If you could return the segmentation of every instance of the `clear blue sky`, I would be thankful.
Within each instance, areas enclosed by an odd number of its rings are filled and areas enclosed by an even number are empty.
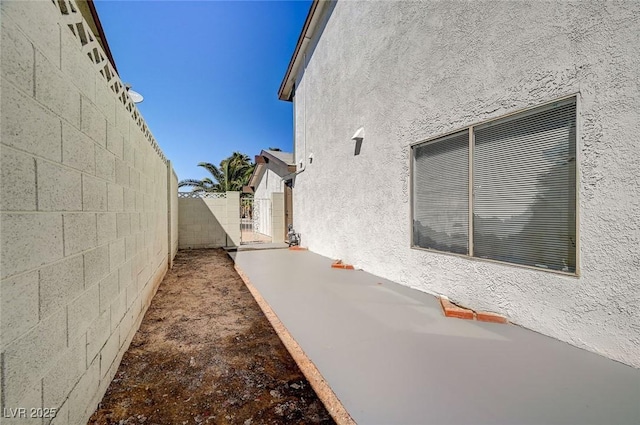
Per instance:
[[[287,152],[292,150],[292,104],[277,99],[277,91],[286,70],[311,3],[306,1],[115,1],[95,0],[96,7],[121,78],[145,97],[138,107],[166,156],[172,161],[179,179],[204,177],[209,174],[196,163],[209,162],[217,164],[235,150],[253,157],[267,147],[279,147]]]

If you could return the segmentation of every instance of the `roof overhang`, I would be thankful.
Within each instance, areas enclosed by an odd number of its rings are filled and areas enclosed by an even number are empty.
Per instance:
[[[262,150],[260,154],[255,156],[255,167],[249,179],[247,186],[256,189],[267,169],[272,168],[270,169],[280,170],[279,173],[282,174],[284,169],[288,173],[296,172],[296,166],[293,164],[289,164],[272,154],[266,150]]]
[[[315,33],[324,11],[331,2],[327,0],[313,0],[313,1],[306,19],[301,33],[298,39],[297,44],[278,92],[278,96],[280,100],[291,101],[293,97],[293,90],[296,76],[300,67],[304,62],[305,54],[312,39]]]

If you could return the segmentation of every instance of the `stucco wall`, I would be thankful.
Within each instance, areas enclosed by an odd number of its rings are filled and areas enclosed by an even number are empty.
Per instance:
[[[298,165],[312,152],[315,160],[295,179],[294,224],[311,250],[358,266],[370,272],[427,292],[448,295],[452,300],[475,309],[502,313],[515,323],[640,368],[640,298],[637,279],[640,274],[640,156],[637,148],[640,102],[640,2],[362,2],[340,1],[332,7],[321,37],[313,42],[306,70],[298,75],[295,99],[295,151]],[[579,182],[580,278],[411,249],[409,145],[473,124],[578,92],[578,164]],[[350,138],[361,125],[366,129],[359,156]]]
[[[272,199],[273,193],[279,193],[284,191],[284,183],[279,175],[268,167],[258,185],[255,189],[254,198],[256,200],[254,206],[259,203],[260,213],[255,219],[254,228],[259,229],[259,232],[269,236],[273,236],[273,229],[272,225],[273,217],[272,213],[273,209]]]
[[[240,245],[240,226],[239,217],[240,203],[239,192],[227,192],[219,194],[212,194],[214,197],[200,197],[196,194],[189,193],[179,194],[178,229],[179,240],[178,244],[180,249],[215,248]]]
[[[267,168],[265,173],[260,181],[258,185],[255,189],[254,198],[270,199],[273,192],[283,192],[284,188],[284,184],[281,177],[272,170]]]
[[[167,193],[168,165],[140,114],[125,93],[119,78],[112,75],[104,53],[93,61],[87,56],[100,46],[94,42],[83,46],[66,25],[83,21],[78,13],[62,16],[56,1],[1,1],[1,118],[0,247],[2,411],[20,408],[57,408],[56,424],[85,424],[106,390],[168,266],[168,202],[178,195]],[[4,418],[1,423],[42,423],[40,419]]]

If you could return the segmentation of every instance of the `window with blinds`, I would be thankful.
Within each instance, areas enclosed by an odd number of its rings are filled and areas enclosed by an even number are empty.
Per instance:
[[[414,146],[413,151],[413,246],[540,268],[572,273],[576,273],[576,98],[563,101],[472,127],[461,132]],[[468,142],[471,131],[472,143]]]
[[[414,205],[413,226],[414,232],[413,241],[415,246],[450,252],[464,254],[468,254],[469,213],[469,139],[468,130],[414,147],[413,161],[414,179]]]

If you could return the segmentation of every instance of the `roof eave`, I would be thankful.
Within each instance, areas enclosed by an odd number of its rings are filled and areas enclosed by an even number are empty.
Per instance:
[[[323,13],[329,3],[329,0],[314,0],[309,11],[292,57],[290,61],[285,75],[281,83],[278,93],[278,99],[285,101],[292,101],[293,88],[299,68],[304,59],[304,55],[313,36]]]
[[[262,150],[259,156],[262,157],[266,158],[269,160],[266,162],[272,162],[279,163],[282,167],[286,167],[293,164],[290,164],[284,161],[276,156],[265,150]]]

